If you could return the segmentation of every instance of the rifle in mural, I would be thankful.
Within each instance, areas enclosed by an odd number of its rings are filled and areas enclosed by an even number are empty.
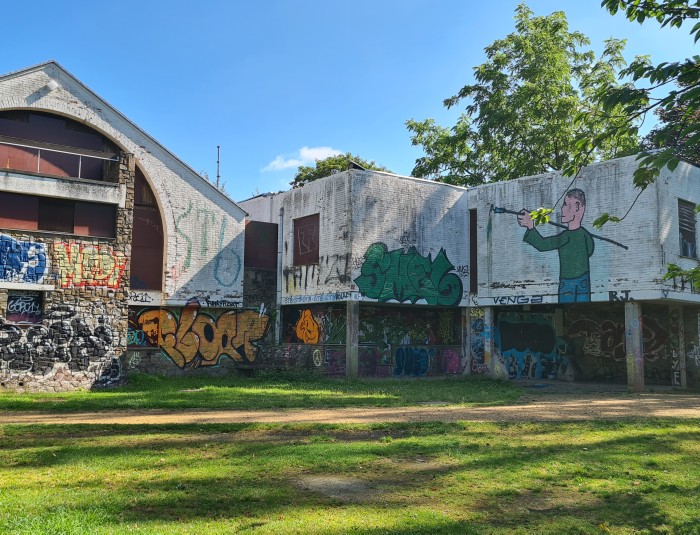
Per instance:
[[[510,210],[503,207],[498,207],[491,205],[490,211],[497,214],[507,214],[520,215],[523,211],[524,210],[519,211]],[[627,250],[629,249],[629,247],[614,240],[595,234],[589,233],[591,237],[596,239],[610,243]],[[569,226],[554,222],[550,220],[548,223],[549,224],[559,228],[568,229]],[[525,210],[524,211],[529,212],[529,210]]]

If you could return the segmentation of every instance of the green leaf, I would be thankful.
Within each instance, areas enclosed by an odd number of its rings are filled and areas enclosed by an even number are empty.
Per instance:
[[[530,215],[534,224],[537,226],[549,223],[550,219],[550,215],[554,209],[541,207],[530,212]]]

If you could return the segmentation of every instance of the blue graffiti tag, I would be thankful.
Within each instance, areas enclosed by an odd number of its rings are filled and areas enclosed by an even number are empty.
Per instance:
[[[45,244],[31,241],[20,241],[6,235],[0,235],[0,280],[7,282],[42,283],[47,267],[47,257]]]

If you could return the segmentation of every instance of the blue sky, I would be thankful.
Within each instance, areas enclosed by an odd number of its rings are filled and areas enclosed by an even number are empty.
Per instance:
[[[0,56],[0,74],[54,59],[197,171],[216,176],[216,146],[221,145],[221,175],[232,198],[239,201],[261,192],[285,190],[299,163],[307,163],[336,151],[351,152],[408,175],[421,151],[411,146],[405,120],[434,117],[440,124],[453,125],[457,112],[444,110],[441,101],[472,80],[472,68],[486,60],[482,48],[513,31],[513,16],[518,0],[295,0],[240,1],[236,0],[170,1],[142,0],[49,2],[40,0],[3,4],[3,52]],[[660,30],[654,21],[641,26],[603,11],[598,0],[528,0],[527,5],[538,15],[565,10],[571,28],[590,36],[593,50],[599,52],[606,37],[628,38],[627,57],[649,53],[654,62],[678,60],[697,53],[687,28]]]

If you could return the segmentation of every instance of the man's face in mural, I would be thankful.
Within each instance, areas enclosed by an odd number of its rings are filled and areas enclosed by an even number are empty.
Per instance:
[[[576,198],[566,196],[564,200],[561,211],[562,215],[562,223],[567,224],[569,229],[572,230],[579,228],[585,211],[585,206]]]

